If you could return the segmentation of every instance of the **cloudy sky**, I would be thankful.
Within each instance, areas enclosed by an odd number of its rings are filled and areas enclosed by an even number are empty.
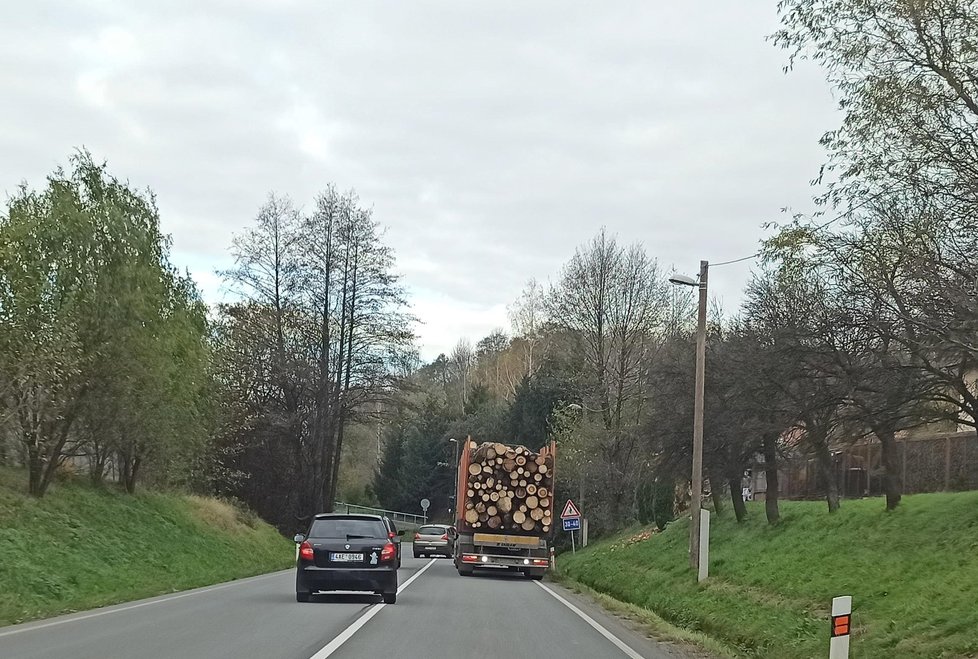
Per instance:
[[[665,2],[373,2],[222,0],[172,0],[165,3],[31,0],[5,9],[0,28],[0,189],[9,192],[21,181],[36,183],[82,144],[119,176],[156,191],[176,263],[191,270],[211,302],[225,296],[214,270],[228,266],[230,237],[249,223],[270,190],[307,205],[328,182],[355,190],[386,227],[419,318],[423,356],[431,358],[465,336],[477,341],[495,326],[508,326],[505,309],[529,278],[552,279],[578,246],[605,226],[624,242],[640,241],[666,267],[694,273],[701,257],[717,262],[752,254],[766,222],[784,218],[779,209],[810,210],[810,181],[824,158],[817,137],[837,122],[832,97],[818,70],[808,66],[784,76],[785,56],[764,39],[778,25],[774,0]],[[736,308],[750,270],[747,262],[711,271],[711,289],[729,311]]]

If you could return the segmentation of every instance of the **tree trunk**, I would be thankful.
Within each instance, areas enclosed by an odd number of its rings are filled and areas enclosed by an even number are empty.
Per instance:
[[[825,495],[829,512],[834,513],[839,509],[840,505],[838,485],[834,471],[830,449],[824,437],[821,437],[813,443],[820,472],[825,481]]]
[[[28,491],[30,495],[37,497],[43,496],[42,480],[43,468],[43,462],[41,458],[41,452],[33,442],[28,445],[28,466],[29,484]]]
[[[711,495],[715,513],[718,517],[722,512],[722,502],[723,498],[722,493],[722,485],[723,481],[722,479],[710,477]]]
[[[882,454],[881,460],[884,468],[883,486],[886,499],[886,510],[894,510],[900,502],[902,494],[902,479],[901,475],[902,465],[899,459],[899,448],[892,427],[874,427],[874,433],[880,441]]]
[[[747,515],[747,511],[743,496],[741,478],[730,478],[728,482],[733,507],[738,523],[743,522]]]
[[[777,434],[766,434],[763,439],[763,450],[765,462],[766,489],[765,498],[765,510],[768,524],[776,524],[780,521],[779,502],[779,478],[777,466]]]

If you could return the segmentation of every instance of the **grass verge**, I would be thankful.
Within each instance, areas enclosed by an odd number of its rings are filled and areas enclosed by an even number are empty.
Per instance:
[[[0,468],[0,626],[217,583],[286,568],[294,562],[294,545],[253,514],[218,500],[174,494],[142,492],[132,496],[107,489],[95,489],[79,483],[57,484],[43,499],[26,496],[23,472]]]
[[[563,575],[619,601],[650,611],[673,627],[709,636],[742,656],[790,658],[827,655],[831,597],[850,593],[853,597],[852,657],[965,657],[978,655],[978,610],[974,595],[978,590],[978,492],[907,496],[898,510],[887,514],[880,499],[845,501],[841,511],[830,516],[821,502],[784,502],[782,524],[772,528],[765,523],[762,503],[750,505],[748,521],[738,525],[729,511],[712,522],[710,579],[699,585],[687,564],[688,525],[679,522],[645,540],[641,534],[630,533],[595,544],[574,556],[563,554],[557,562]]]

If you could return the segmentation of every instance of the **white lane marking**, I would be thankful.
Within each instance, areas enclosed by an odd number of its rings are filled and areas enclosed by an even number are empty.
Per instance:
[[[387,604],[382,603],[372,605],[366,613],[359,618],[314,655],[309,659],[325,659],[333,654],[373,617],[383,609]],[[396,590],[398,595],[409,586],[437,561],[437,559],[430,559],[430,561],[419,570]]]
[[[171,596],[166,596],[129,605],[121,606],[107,610],[103,610],[38,624],[22,623],[31,626],[20,627],[6,631],[0,631],[0,638],[12,635],[46,628],[59,625],[127,611],[153,605],[172,601],[195,595],[206,593],[282,574],[278,572],[257,576],[213,586],[196,589]]]
[[[637,653],[631,648],[594,620],[580,609],[557,593],[546,586],[539,582],[533,582],[537,585],[567,607],[622,651],[625,655],[631,659],[643,659],[643,657]]]

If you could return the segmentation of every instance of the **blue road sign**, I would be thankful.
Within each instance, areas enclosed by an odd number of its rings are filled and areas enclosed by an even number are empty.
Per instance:
[[[580,530],[581,526],[581,521],[579,517],[575,517],[571,518],[566,518],[562,520],[563,524],[563,530],[566,531]]]

